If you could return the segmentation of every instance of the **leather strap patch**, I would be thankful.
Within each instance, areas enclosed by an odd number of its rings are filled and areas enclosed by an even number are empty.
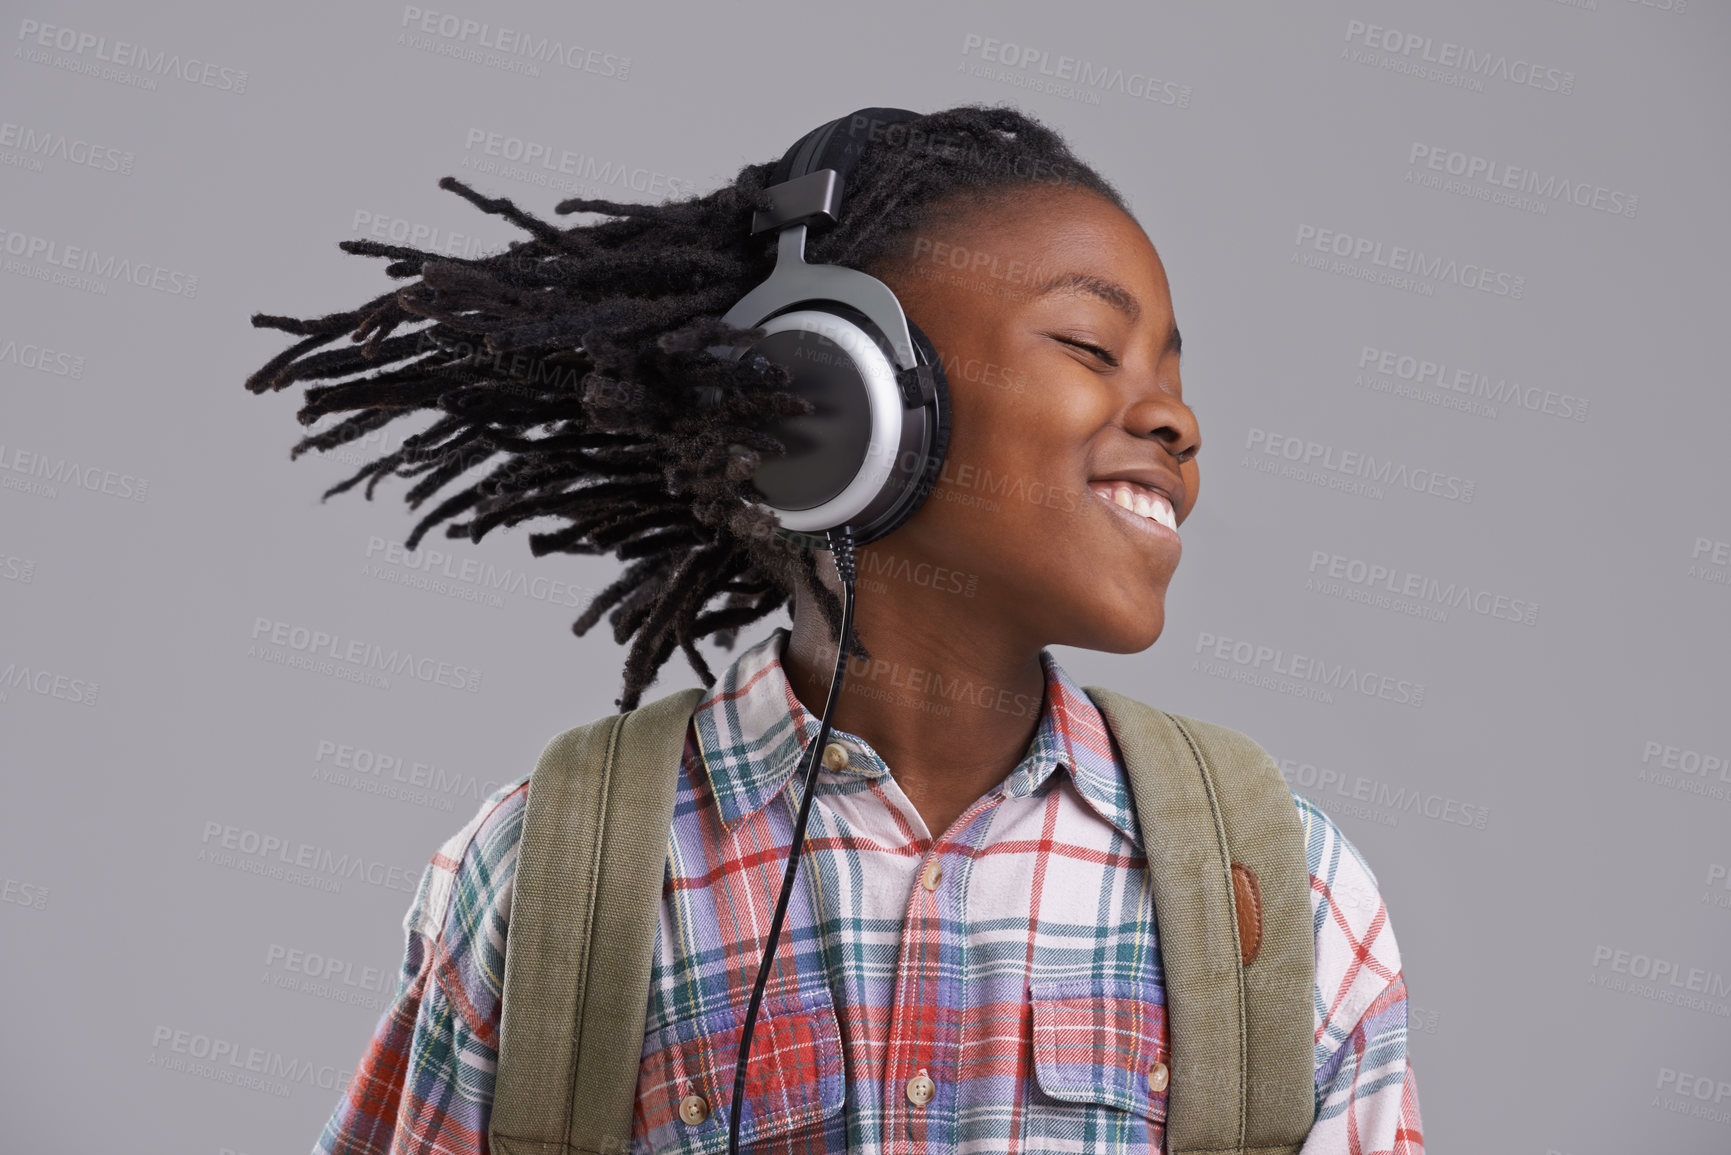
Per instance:
[[[1243,966],[1248,965],[1257,957],[1262,941],[1262,904],[1257,876],[1251,868],[1241,863],[1233,862],[1230,867]]]

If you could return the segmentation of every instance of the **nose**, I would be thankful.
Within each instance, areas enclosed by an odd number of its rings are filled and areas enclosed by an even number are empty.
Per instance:
[[[1193,459],[1200,447],[1200,430],[1195,414],[1180,398],[1164,386],[1155,386],[1139,398],[1125,414],[1125,428],[1134,436],[1150,438],[1160,442],[1173,456],[1179,465]]]

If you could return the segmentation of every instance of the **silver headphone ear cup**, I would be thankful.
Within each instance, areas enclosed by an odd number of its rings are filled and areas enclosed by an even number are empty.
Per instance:
[[[856,536],[856,545],[883,537],[900,526],[922,506],[936,485],[946,460],[951,426],[950,392],[941,359],[934,345],[910,318],[906,318],[909,333],[922,365],[929,367],[933,384],[933,398],[922,407],[917,441],[900,452],[897,461],[907,469],[907,495],[889,518],[871,527],[871,536],[863,539]]]
[[[751,483],[755,498],[777,515],[784,530],[811,535],[876,517],[883,493],[899,491],[896,473],[903,444],[904,410],[894,364],[874,326],[844,312],[819,307],[790,309],[758,324],[766,335],[742,352],[744,358],[762,357],[788,370],[793,380],[788,390],[812,402],[813,412],[781,418],[763,431],[785,444],[786,453],[765,455]]]
[[[790,390],[813,401],[815,413],[784,418],[764,429],[787,447],[785,455],[766,454],[744,496],[776,514],[784,538],[819,537],[845,524],[853,527],[855,544],[866,544],[892,531],[914,513],[935,485],[948,446],[949,394],[941,363],[931,342],[909,321],[917,361],[931,375],[932,398],[911,408],[904,393],[906,376],[893,359],[889,340],[864,314],[840,302],[826,301],[780,313],[758,324],[766,336],[740,352],[741,359],[773,362],[786,368],[794,378]]]

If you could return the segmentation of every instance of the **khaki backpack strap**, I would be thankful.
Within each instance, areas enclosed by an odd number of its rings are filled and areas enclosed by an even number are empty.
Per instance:
[[[704,690],[691,687],[639,708],[565,731],[548,742],[531,776],[508,921],[499,1057],[489,1131],[492,1149],[505,1155],[618,1155],[628,1150],[678,770],[690,717]]]
[[[1228,728],[1160,710],[1105,688],[1085,687],[1100,709],[1123,754],[1149,864],[1164,975],[1171,1058],[1166,1140],[1171,1155],[1198,1152],[1270,1155],[1299,1151],[1314,1117],[1314,931],[1303,829],[1293,797],[1272,758],[1252,739]]]

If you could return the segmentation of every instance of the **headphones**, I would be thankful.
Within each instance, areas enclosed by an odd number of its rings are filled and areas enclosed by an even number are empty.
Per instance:
[[[742,346],[710,346],[714,355],[786,367],[791,377],[790,391],[813,402],[813,411],[776,420],[764,429],[786,447],[783,456],[765,458],[744,490],[778,517],[777,536],[832,550],[843,585],[842,619],[834,673],[815,739],[807,745],[802,795],[781,888],[743,1023],[730,1101],[727,1155],[737,1152],[754,1024],[794,883],[815,787],[819,753],[825,746],[845,667],[854,606],[855,546],[881,538],[907,520],[931,492],[946,455],[951,410],[947,382],[935,347],[908,318],[890,287],[861,271],[804,261],[807,230],[833,227],[840,219],[845,187],[867,145],[886,130],[920,115],[905,109],[865,108],[827,123],[801,137],[779,160],[766,194],[771,208],[754,212],[750,235],[778,230],[776,262],[769,277],[731,307],[721,320],[732,328],[760,330],[765,335]],[[715,403],[715,386],[699,392],[699,406]]]
[[[710,346],[716,356],[784,366],[793,378],[788,390],[813,402],[814,410],[774,421],[763,430],[785,445],[784,456],[766,456],[747,486],[751,498],[778,516],[780,537],[798,539],[848,527],[855,546],[884,537],[910,517],[930,493],[943,464],[949,441],[950,401],[943,367],[934,346],[907,317],[893,291],[881,281],[857,270],[804,261],[807,234],[839,224],[846,186],[868,144],[920,114],[904,109],[873,107],[832,120],[804,135],[781,157],[766,191],[771,207],[754,213],[750,235],[778,230],[777,258],[770,276],[733,305],[721,320],[732,327],[765,330],[763,338],[742,346]],[[699,405],[714,404],[718,390],[709,386]]]

